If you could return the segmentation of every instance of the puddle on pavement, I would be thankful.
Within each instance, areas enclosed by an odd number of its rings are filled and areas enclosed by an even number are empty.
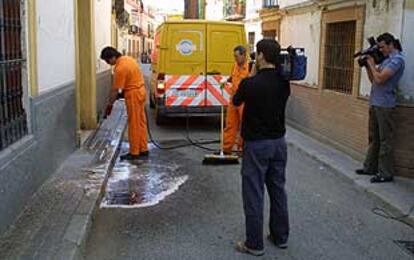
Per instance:
[[[101,204],[101,208],[137,208],[153,206],[157,204],[178,190],[180,186],[187,182],[188,176],[182,173],[179,166],[173,162],[167,162],[153,159],[151,155],[148,160],[141,160],[129,162],[127,161],[117,161],[110,177],[108,181],[105,196]],[[123,145],[122,150],[127,150],[125,146]]]

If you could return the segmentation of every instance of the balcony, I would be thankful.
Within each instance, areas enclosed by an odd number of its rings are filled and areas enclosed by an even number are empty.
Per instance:
[[[246,1],[244,0],[225,0],[224,3],[224,17],[227,21],[228,20],[236,21],[244,19],[246,15]]]
[[[279,6],[279,1],[277,0],[263,0],[262,3],[262,7],[263,9],[268,8],[278,8]]]

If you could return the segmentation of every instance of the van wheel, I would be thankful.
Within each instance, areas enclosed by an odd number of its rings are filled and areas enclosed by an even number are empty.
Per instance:
[[[155,105],[156,107],[155,103],[155,99],[154,95],[150,92],[150,99],[149,97],[150,101],[149,99],[150,103],[150,107],[151,109],[155,109]]]
[[[157,106],[156,108],[155,106],[155,122],[157,126],[161,126],[165,124],[166,118],[160,111]]]

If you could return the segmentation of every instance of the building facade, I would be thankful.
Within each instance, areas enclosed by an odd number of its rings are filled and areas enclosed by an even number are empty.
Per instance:
[[[143,54],[149,53],[153,48],[153,43],[155,27],[155,23],[154,10],[150,7],[144,6],[143,0],[117,0],[114,4],[114,19],[116,34],[116,46],[119,50],[122,53],[140,60]]]
[[[282,16],[279,7],[279,1],[277,0],[262,0],[262,8],[260,11],[260,16],[262,23],[262,36],[265,38],[278,39],[276,40],[280,39],[280,21]]]
[[[111,85],[111,72],[109,67],[99,61],[98,49],[105,45],[111,45],[111,0],[77,1],[56,0],[52,1],[12,1],[0,0],[0,23],[3,27],[0,31],[0,91],[1,95],[0,114],[0,233],[4,232],[40,186],[78,146],[82,130],[95,129],[106,102],[107,94]]]
[[[262,34],[262,22],[260,16],[260,11],[262,7],[262,0],[247,0],[246,3],[246,16],[244,20],[245,28],[249,45],[250,51],[251,52],[253,52],[256,44],[263,37]]]
[[[360,67],[353,57],[354,53],[368,45],[365,39],[371,36],[377,36],[384,32],[389,32],[401,39],[407,64],[404,76],[398,88],[399,104],[395,111],[395,117],[396,125],[395,129],[394,156],[395,165],[398,175],[414,177],[414,144],[411,134],[414,130],[414,93],[413,76],[414,46],[409,43],[413,36],[409,26],[414,24],[414,4],[410,1],[397,0],[393,1],[354,0],[346,1],[333,0],[319,1],[280,0],[277,7],[262,11],[261,15],[271,11],[277,16],[276,31],[282,46],[292,45],[305,48],[308,58],[308,74],[305,80],[292,83],[292,94],[287,111],[287,117],[290,123],[307,133],[344,151],[357,159],[363,159],[367,148],[368,140],[368,102],[371,85],[364,69]],[[264,32],[268,29],[263,25]]]

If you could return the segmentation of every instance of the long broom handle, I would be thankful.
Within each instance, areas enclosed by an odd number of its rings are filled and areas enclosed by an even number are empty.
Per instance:
[[[225,154],[224,153],[223,148],[224,150],[224,106],[222,103],[221,108],[221,139],[220,137],[221,141],[221,155]]]
[[[221,104],[221,129],[220,146],[220,155],[223,156],[224,154],[224,150],[223,152],[224,146],[224,104]],[[221,91],[223,97],[224,91],[224,86],[222,85]]]

